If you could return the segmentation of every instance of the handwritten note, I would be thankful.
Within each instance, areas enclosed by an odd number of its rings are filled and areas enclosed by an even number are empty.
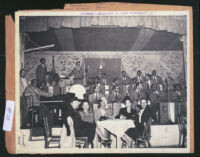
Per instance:
[[[16,102],[8,100],[6,103],[5,113],[4,118],[3,130],[6,131],[11,131],[12,127],[13,117],[14,113],[14,109],[15,103]]]

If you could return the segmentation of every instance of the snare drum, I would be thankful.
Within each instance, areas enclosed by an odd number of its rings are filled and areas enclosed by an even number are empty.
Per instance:
[[[70,93],[74,93],[77,98],[80,99],[84,99],[84,94],[86,94],[86,90],[84,86],[79,84],[74,84],[76,85],[72,85],[69,91]]]

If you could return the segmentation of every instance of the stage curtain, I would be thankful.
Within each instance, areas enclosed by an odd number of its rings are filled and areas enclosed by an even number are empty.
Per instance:
[[[45,31],[51,27],[56,28],[66,27],[70,28],[74,28],[87,27],[94,26],[99,27],[97,26],[110,27],[116,26],[123,27],[143,27],[161,31],[162,30],[166,30],[166,31],[184,35],[187,31],[186,26],[186,16],[139,16],[141,17],[135,16],[92,16],[76,17],[78,16],[70,17],[72,16],[66,17],[67,16],[61,17],[52,17],[42,16],[40,17],[22,17],[20,23],[20,32],[38,32]]]

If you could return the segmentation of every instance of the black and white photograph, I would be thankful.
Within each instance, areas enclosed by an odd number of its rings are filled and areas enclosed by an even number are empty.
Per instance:
[[[16,22],[15,56],[16,86],[16,147],[18,153],[145,153],[190,153],[190,107],[191,103],[190,84],[190,69],[189,36],[189,11],[85,11],[79,12],[59,11],[33,12],[17,12],[15,16]]]

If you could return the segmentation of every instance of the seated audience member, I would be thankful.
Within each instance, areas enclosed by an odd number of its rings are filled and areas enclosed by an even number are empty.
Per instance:
[[[114,85],[112,89],[112,93],[108,96],[108,102],[111,103],[121,102],[123,97],[124,96],[120,93],[120,89],[118,85]]]
[[[75,97],[73,99],[72,97],[70,101],[69,99],[69,105],[64,105],[62,111],[62,117],[63,123],[65,126],[67,130],[67,136],[70,136],[71,132],[67,119],[70,116],[72,118],[73,122],[74,126],[73,124],[74,129],[75,137],[87,137],[88,139],[88,143],[91,144],[92,144],[95,137],[97,135],[103,140],[107,141],[108,140],[97,126],[96,123],[92,123],[88,122],[82,120],[80,115],[78,111],[79,106],[80,104],[79,100]],[[93,146],[96,147],[96,145]]]
[[[101,99],[101,98],[105,96],[100,92],[100,87],[97,85],[96,85],[93,87],[94,93],[90,94],[89,97],[89,101],[90,105],[95,104],[93,103],[97,103],[97,101]],[[93,107],[91,106],[90,106],[91,108]]]
[[[137,72],[137,76],[135,78],[137,81],[137,83],[143,83],[145,80],[144,76],[142,76],[142,73],[139,69]]]
[[[105,97],[102,98],[102,99],[97,102],[97,104],[93,104],[94,116],[94,118],[96,122],[98,121],[110,119],[112,115],[112,108],[108,106],[107,101]]]
[[[39,115],[38,120],[39,124],[43,124],[43,118],[44,116],[48,116],[48,110],[45,105],[40,105],[40,96],[43,96],[50,97],[54,95],[43,91],[38,88],[37,87],[37,80],[35,79],[34,78],[31,82],[31,84],[27,86],[25,90],[25,94],[23,95],[28,96],[32,96],[33,100],[33,107],[34,107],[38,110],[39,114],[38,112]]]
[[[79,111],[79,113],[81,117],[82,120],[90,123],[94,123],[94,115],[92,111],[90,110],[89,109],[89,104],[87,100],[83,100],[80,106],[80,110],[82,111]]]
[[[182,102],[186,100],[186,94],[184,90],[182,90],[182,88],[180,84],[174,84],[174,91],[170,94],[171,96],[170,100],[173,101],[178,102]]]
[[[135,128],[129,128],[125,133],[122,138],[126,140],[129,147],[131,147],[133,143],[133,141],[135,142],[137,138],[138,138],[144,135],[145,130],[150,129],[148,125],[150,120],[150,115],[151,115],[150,111],[150,107],[147,104],[147,100],[143,98],[140,101],[140,110],[136,116],[134,118]],[[151,147],[150,138],[150,133],[148,130],[147,135],[147,139],[148,147]]]
[[[43,80],[40,84],[39,89],[45,92],[48,92],[48,87],[47,87],[45,82]]]
[[[121,119],[133,119],[134,117],[137,113],[137,112],[136,110],[132,108],[132,104],[131,104],[132,102],[130,98],[131,97],[126,96],[126,98],[125,96],[122,103],[126,106],[125,107],[120,109],[119,114],[114,118]]]
[[[58,95],[61,94],[61,89],[57,81],[54,80],[52,83],[53,89],[53,93],[54,95]]]
[[[162,78],[159,76],[157,76],[157,74],[156,70],[153,70],[152,72],[151,79],[153,84],[160,85],[164,85]]]
[[[152,84],[151,87],[151,92],[149,96],[149,97],[151,104],[151,109],[152,117],[155,122],[158,122],[158,118],[157,115],[156,115],[159,110],[160,106],[160,101],[162,94],[157,90],[157,86],[156,84]]]
[[[135,90],[131,91],[133,90],[130,91],[129,96],[134,103],[137,102],[142,98],[146,98],[146,93],[144,92],[142,83],[139,83],[139,81],[136,85],[136,86]]]

